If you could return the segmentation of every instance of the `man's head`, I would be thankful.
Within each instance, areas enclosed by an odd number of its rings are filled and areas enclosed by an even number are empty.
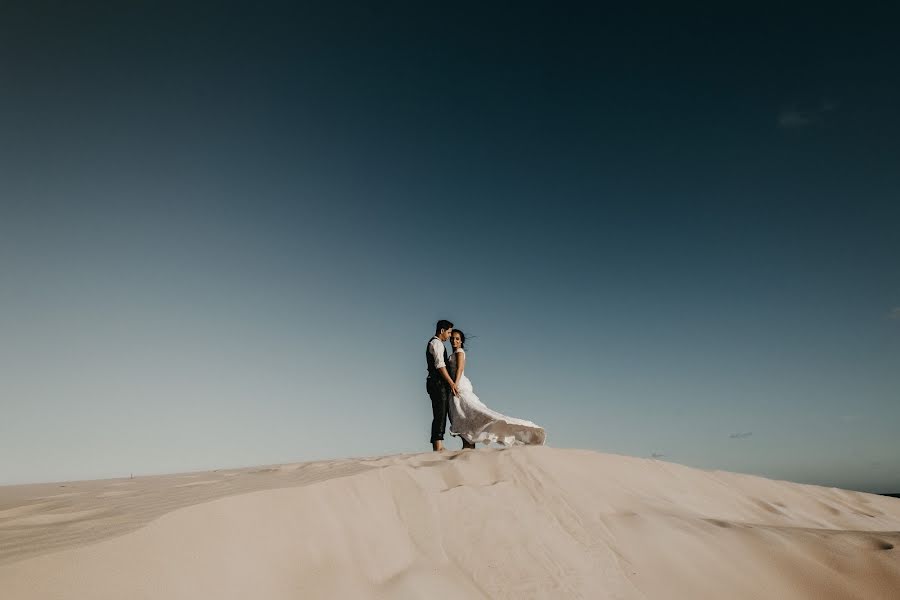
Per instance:
[[[453,323],[449,321],[445,320],[439,320],[436,325],[435,334],[441,341],[445,341],[449,338],[453,328]]]

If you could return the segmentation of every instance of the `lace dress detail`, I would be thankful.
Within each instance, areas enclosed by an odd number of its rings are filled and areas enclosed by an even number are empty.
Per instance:
[[[450,409],[451,435],[463,438],[470,443],[498,443],[504,445],[524,444],[541,445],[545,443],[545,430],[533,422],[504,415],[486,406],[474,392],[471,381],[463,374],[458,386],[459,395],[451,398]],[[460,348],[449,357],[450,371],[454,377],[457,370],[457,354],[466,355]]]

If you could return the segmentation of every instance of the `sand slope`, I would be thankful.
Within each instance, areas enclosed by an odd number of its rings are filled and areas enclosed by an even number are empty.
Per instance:
[[[531,447],[387,457],[125,480],[0,488],[0,587],[3,599],[240,598],[281,599],[326,597],[361,598],[899,598],[900,589],[900,500],[855,492],[789,483],[730,473],[703,471],[665,462],[573,450]]]

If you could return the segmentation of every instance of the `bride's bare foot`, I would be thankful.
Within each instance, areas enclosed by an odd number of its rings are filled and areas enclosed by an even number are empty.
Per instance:
[[[463,444],[462,450],[463,449],[475,449],[476,447],[474,443],[470,443],[464,439],[462,440]]]

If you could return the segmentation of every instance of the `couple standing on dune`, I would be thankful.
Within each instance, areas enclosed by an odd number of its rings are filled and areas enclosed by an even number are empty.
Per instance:
[[[532,422],[506,416],[489,408],[474,394],[471,382],[464,374],[466,364],[465,335],[462,330],[453,328],[453,322],[441,320],[436,323],[434,336],[430,339],[426,348],[426,363],[427,369],[426,390],[431,400],[433,415],[430,438],[434,451],[444,451],[443,441],[448,417],[451,425],[450,434],[462,438],[463,448],[474,448],[478,441],[487,444],[494,442],[504,445],[523,444],[542,445],[545,439],[545,430]],[[449,339],[454,352],[448,355],[445,343]]]

